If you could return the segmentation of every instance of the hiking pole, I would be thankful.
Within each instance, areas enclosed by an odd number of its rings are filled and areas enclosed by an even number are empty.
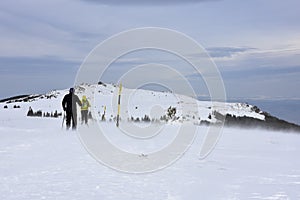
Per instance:
[[[63,118],[62,125],[61,129],[63,129],[64,123],[66,116],[65,110],[64,112]]]

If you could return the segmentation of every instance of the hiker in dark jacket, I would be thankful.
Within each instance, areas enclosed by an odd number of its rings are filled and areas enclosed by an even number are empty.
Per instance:
[[[63,109],[66,113],[66,123],[67,129],[69,129],[71,125],[71,119],[72,121],[72,128],[73,130],[76,129],[77,123],[77,103],[80,107],[82,105],[80,100],[78,96],[73,93],[75,93],[75,89],[70,87],[69,94],[65,95],[63,99],[62,104]]]

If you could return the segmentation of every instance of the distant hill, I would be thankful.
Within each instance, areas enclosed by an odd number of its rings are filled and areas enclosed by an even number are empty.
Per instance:
[[[25,98],[31,95],[17,95],[19,96],[15,96],[7,98],[0,100],[0,103],[4,103],[5,102],[9,103],[10,101],[19,100],[21,101]]]
[[[228,126],[238,127],[251,128],[262,128],[271,130],[286,131],[293,131],[300,132],[300,126],[296,124],[292,123],[286,121],[273,116],[266,112],[263,112],[264,116],[265,116],[265,120],[260,120],[255,118],[242,116],[244,117],[237,117],[233,115],[227,114],[226,113],[225,125]]]

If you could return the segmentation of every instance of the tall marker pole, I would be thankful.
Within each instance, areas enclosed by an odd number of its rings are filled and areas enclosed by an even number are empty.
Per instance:
[[[117,117],[117,121],[116,126],[119,127],[120,112],[120,105],[121,97],[122,85],[121,83],[119,87],[118,102],[118,108]]]
[[[104,108],[104,113],[102,115],[102,119],[100,120],[105,121],[106,107],[105,105]]]

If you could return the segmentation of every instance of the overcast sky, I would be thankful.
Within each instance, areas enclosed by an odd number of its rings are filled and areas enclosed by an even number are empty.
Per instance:
[[[0,98],[21,94],[32,93],[43,93],[53,89],[66,88],[72,86],[76,74],[82,61],[95,46],[109,37],[122,31],[129,29],[143,27],[160,27],[172,29],[183,33],[193,38],[207,50],[216,63],[223,77],[228,98],[243,98],[300,99],[299,87],[300,83],[300,0],[247,0],[243,1],[237,0],[157,0],[153,1],[139,0],[47,0],[43,1],[33,0],[22,1],[12,0],[1,0],[0,7]],[[198,90],[199,95],[205,95],[204,91]]]

